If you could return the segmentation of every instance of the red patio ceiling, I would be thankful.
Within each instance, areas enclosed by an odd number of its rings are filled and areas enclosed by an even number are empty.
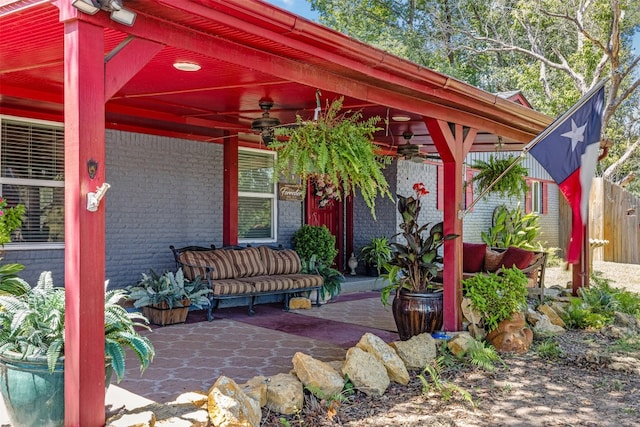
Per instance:
[[[307,71],[311,81],[326,73],[343,78],[345,88],[357,82],[415,98],[464,112],[491,127],[513,116],[513,128],[520,134],[534,135],[551,121],[546,117],[435,73],[426,73],[418,67],[286,12],[254,0],[238,1],[154,1],[128,0],[125,6],[139,13],[136,24],[130,29],[110,21],[106,12],[91,16],[80,13],[79,17],[105,26],[106,56],[126,39],[129,31],[150,31],[155,28],[201,35],[201,39],[227,46],[242,46],[267,58],[266,62],[249,59],[245,61],[208,56],[201,46],[170,45],[170,37],[164,48],[107,103],[107,127],[161,134],[192,139],[218,141],[223,132],[250,132],[251,120],[261,115],[258,103],[261,98],[270,97],[275,102],[271,113],[285,123],[295,121],[296,113],[310,119],[316,104],[316,87],[303,81],[294,82],[270,73],[271,64],[268,58],[289,61]],[[63,84],[63,24],[59,22],[59,10],[49,1],[11,14],[16,4],[0,7],[0,112],[7,114],[22,114],[38,118],[62,120]],[[411,143],[425,144],[423,151],[434,151],[421,114],[387,107],[383,102],[347,97],[344,105],[349,108],[363,110],[365,117],[405,115],[413,119],[408,123],[391,122],[375,138],[381,145],[394,146],[405,143],[401,133],[408,130],[416,135]],[[497,138],[481,128],[473,151],[493,150]],[[196,62],[202,66],[201,71],[188,73],[175,70],[172,65],[177,60]],[[342,96],[340,91],[322,89],[322,102]],[[516,149],[525,144],[525,136],[518,141],[503,138]],[[486,108],[480,110],[476,104],[486,104]]]

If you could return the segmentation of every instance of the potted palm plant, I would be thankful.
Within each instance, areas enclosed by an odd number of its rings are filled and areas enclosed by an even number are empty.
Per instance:
[[[142,273],[142,279],[134,286],[127,288],[129,293],[128,298],[134,302],[134,307],[141,308],[143,313],[151,323],[162,326],[185,322],[190,308],[202,309],[208,306],[210,302],[207,297],[211,292],[210,287],[197,276],[192,282],[185,279],[182,268],[175,273],[168,271],[160,275],[151,269],[149,274]]]
[[[374,276],[377,276],[381,274],[384,264],[390,261],[392,256],[392,250],[388,238],[383,236],[384,237],[375,237],[366,245],[361,248],[360,253],[360,257],[364,262],[367,270],[367,274]]]
[[[20,296],[0,295],[0,389],[9,416],[14,426],[62,426],[64,421],[64,370],[65,288],[54,287],[50,272],[43,272],[36,286]],[[155,354],[152,342],[138,332],[139,328],[148,328],[146,318],[139,313],[126,311],[119,303],[127,296],[124,290],[110,290],[105,293],[105,358],[107,362],[105,368],[105,384],[109,384],[112,372],[116,374],[117,382],[123,378],[125,370],[126,347],[133,351],[140,363],[142,372],[148,367]]]
[[[416,196],[405,197],[398,194],[398,210],[402,216],[401,232],[396,235],[404,238],[405,243],[399,242],[390,243],[394,250],[391,260],[385,264],[386,274],[381,275],[390,282],[382,291],[381,296],[384,305],[388,304],[388,299],[392,291],[396,291],[392,306],[394,317],[401,340],[407,340],[413,336],[426,332],[433,332],[441,328],[443,320],[442,285],[433,281],[441,267],[442,257],[438,251],[445,241],[458,237],[454,234],[444,235],[442,221],[429,228],[429,223],[419,225],[420,199],[429,193],[421,182],[413,185]]]

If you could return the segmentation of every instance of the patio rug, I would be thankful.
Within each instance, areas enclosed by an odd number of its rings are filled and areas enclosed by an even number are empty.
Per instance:
[[[390,331],[318,317],[283,311],[281,303],[261,304],[254,306],[255,316],[248,316],[246,307],[231,307],[214,310],[214,322],[218,319],[227,319],[303,337],[310,338],[332,343],[343,348],[353,347],[365,333],[369,332],[388,342],[399,340],[398,333]],[[185,323],[206,322],[206,311],[191,311]],[[340,300],[358,300],[357,296],[343,295]],[[339,302],[329,304],[338,307]],[[324,307],[317,308],[313,308],[321,311]],[[301,313],[309,310],[300,310]]]

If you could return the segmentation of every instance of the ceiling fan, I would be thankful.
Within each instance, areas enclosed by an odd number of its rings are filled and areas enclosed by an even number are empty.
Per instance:
[[[274,127],[280,126],[281,122],[278,118],[270,116],[270,110],[273,106],[273,100],[268,98],[264,98],[259,101],[259,106],[263,112],[261,117],[254,119],[251,124],[251,129],[260,133],[263,142],[267,145],[273,142],[275,135]]]
[[[402,136],[407,143],[398,146],[397,151],[398,156],[406,160],[410,160],[420,162],[424,159],[420,153],[420,145],[411,144],[410,141],[413,136],[413,133],[409,131],[404,131]]]

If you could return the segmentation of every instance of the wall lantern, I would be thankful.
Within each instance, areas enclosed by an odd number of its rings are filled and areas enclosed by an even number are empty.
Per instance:
[[[100,10],[106,11],[111,13],[111,19],[123,25],[132,26],[136,18],[136,13],[127,9],[122,6],[122,0],[73,0],[72,5],[79,10],[87,14],[94,15]]]

